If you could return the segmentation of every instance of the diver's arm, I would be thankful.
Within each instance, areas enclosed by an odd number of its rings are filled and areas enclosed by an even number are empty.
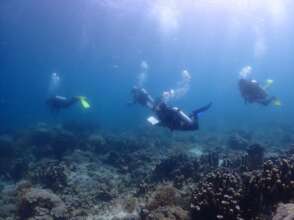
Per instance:
[[[276,98],[273,96],[271,97],[270,97],[266,99],[262,100],[258,100],[258,103],[263,104],[261,105],[267,106],[273,102]]]

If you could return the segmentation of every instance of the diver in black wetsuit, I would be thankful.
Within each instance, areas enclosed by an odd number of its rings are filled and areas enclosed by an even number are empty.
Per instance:
[[[133,97],[133,100],[128,104],[135,104],[137,103],[141,105],[150,109],[153,109],[154,107],[154,100],[148,92],[143,88],[139,88],[135,86],[131,91],[131,93]]]
[[[63,109],[66,109],[72,106],[78,102],[80,102],[84,109],[90,108],[90,104],[88,102],[86,97],[79,96],[75,96],[70,98],[59,96],[54,96],[47,99],[46,103],[52,112],[58,112]]]
[[[212,103],[209,103],[209,104],[191,112],[189,115],[185,114],[183,111],[176,107],[171,107],[166,105],[168,104],[161,102],[154,107],[154,111],[158,119],[158,125],[161,126],[166,127],[173,131],[173,130],[190,131],[199,130],[198,114],[202,112],[206,111],[211,107]]]
[[[80,100],[76,97],[66,98],[67,97],[57,96],[53,96],[53,97],[48,98],[46,102],[48,106],[52,112],[57,112],[61,110],[62,109],[66,109],[70,107],[79,101]]]
[[[137,103],[152,110],[157,117],[151,117],[147,119],[151,124],[169,128],[170,130],[174,130],[191,131],[199,129],[198,116],[199,113],[206,111],[210,108],[212,104],[210,103],[207,105],[192,112],[187,116],[183,111],[176,107],[172,107],[167,105],[161,98],[155,102],[153,98],[150,96],[146,90],[142,88],[134,87],[131,92],[133,96],[133,104]]]
[[[274,96],[270,97],[269,96],[264,88],[261,87],[256,81],[244,79],[243,78],[239,80],[239,88],[241,95],[245,101],[245,103],[257,103],[262,105],[267,106],[273,102],[278,105],[279,104],[277,99]]]

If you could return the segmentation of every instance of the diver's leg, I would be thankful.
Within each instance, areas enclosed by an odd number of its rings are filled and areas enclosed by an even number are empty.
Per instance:
[[[193,116],[197,116],[199,113],[207,111],[212,105],[211,101],[210,103],[200,108],[193,111],[192,114]]]
[[[66,108],[70,107],[81,100],[79,97],[73,97],[69,99],[68,98],[67,102],[64,103],[64,108]]]
[[[270,98],[260,101],[261,104],[267,106],[273,102],[276,98],[274,97],[270,97]]]

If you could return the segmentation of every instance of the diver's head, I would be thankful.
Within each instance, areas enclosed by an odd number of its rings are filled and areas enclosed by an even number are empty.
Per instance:
[[[161,100],[157,100],[157,103],[155,107],[157,111],[164,111],[168,109],[168,108],[167,104],[163,101]]]

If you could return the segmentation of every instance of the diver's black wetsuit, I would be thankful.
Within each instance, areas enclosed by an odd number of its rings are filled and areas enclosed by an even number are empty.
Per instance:
[[[244,79],[240,79],[239,82],[239,89],[242,97],[244,98],[246,104],[247,103],[258,103],[266,106],[270,104],[275,98],[276,97],[269,97],[269,96],[264,89],[260,87],[260,85],[256,82],[252,82],[254,81]]]
[[[135,104],[137,103],[141,105],[150,109],[153,109],[154,107],[154,100],[151,96],[144,88],[140,88],[134,87],[131,92],[133,96],[133,101],[129,104]]]
[[[134,87],[131,92],[133,96],[133,102],[131,102],[135,104],[137,103],[143,106],[148,108],[154,112],[159,122],[157,125],[169,128],[169,129],[174,130],[191,131],[199,129],[198,116],[199,113],[206,111],[211,107],[211,103],[203,107],[193,111],[191,114],[187,115],[182,111],[178,108],[169,106],[160,98],[154,102],[154,100],[145,89],[141,88]]]
[[[67,97],[57,96],[52,96],[54,97],[48,98],[46,102],[49,107],[51,111],[56,112],[60,111],[59,110],[68,108],[75,104],[75,103],[79,101],[80,100],[76,97],[66,98]]]
[[[165,127],[167,127],[172,130],[176,130],[189,131],[197,130],[199,129],[198,116],[199,113],[206,111],[210,108],[212,104],[210,103],[207,105],[203,107],[193,111],[189,116],[187,115],[182,111],[178,108],[172,107],[167,106],[165,102],[161,102],[153,109],[156,114],[160,122],[159,125]]]

